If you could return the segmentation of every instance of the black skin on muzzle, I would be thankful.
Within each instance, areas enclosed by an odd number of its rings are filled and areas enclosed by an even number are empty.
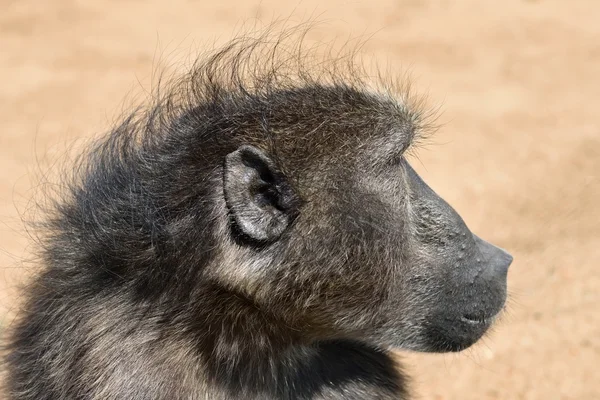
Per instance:
[[[418,244],[421,250],[429,254],[423,259],[433,268],[444,271],[442,279],[434,290],[440,290],[435,302],[432,306],[431,316],[426,324],[425,336],[426,340],[425,350],[434,352],[459,351],[469,347],[482,337],[503,307],[506,299],[506,282],[508,269],[513,259],[509,253],[472,233],[458,213],[423,181],[409,164],[405,163],[412,198],[425,209],[430,217],[425,224],[429,224],[430,230],[425,229]]]

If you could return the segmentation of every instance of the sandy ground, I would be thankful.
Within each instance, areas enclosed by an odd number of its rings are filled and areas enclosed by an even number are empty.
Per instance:
[[[441,130],[413,163],[425,179],[459,211],[473,230],[515,254],[508,280],[512,295],[506,315],[490,336],[469,351],[455,355],[404,354],[407,369],[413,377],[417,399],[600,399],[600,228],[600,116],[597,108],[600,89],[600,1],[433,1],[401,0],[283,2],[279,1],[136,1],[0,0],[0,262],[1,322],[9,325],[15,306],[13,289],[28,268],[22,261],[29,253],[19,214],[27,210],[36,187],[35,172],[58,158],[75,139],[90,137],[107,129],[126,104],[123,99],[148,87],[158,61],[177,65],[198,48],[228,39],[243,22],[255,17],[264,22],[293,15],[292,22],[314,17],[327,21],[312,32],[310,40],[375,33],[365,48],[366,56],[411,71],[418,89],[428,92],[433,104],[442,104]]]

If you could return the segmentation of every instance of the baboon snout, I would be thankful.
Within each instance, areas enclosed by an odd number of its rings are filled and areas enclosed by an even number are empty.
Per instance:
[[[490,273],[495,277],[499,279],[506,279],[507,271],[513,260],[513,257],[507,251],[488,242],[475,235],[473,235],[481,257],[482,262],[486,264],[490,270]]]

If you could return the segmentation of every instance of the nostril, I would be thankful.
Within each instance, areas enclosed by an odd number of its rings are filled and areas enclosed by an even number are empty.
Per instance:
[[[512,263],[513,259],[512,255],[505,250],[490,243],[474,235],[475,240],[478,245],[480,253],[483,257],[483,258],[487,260],[498,269],[503,270],[501,271],[506,272]]]
[[[507,270],[509,268],[513,261],[513,256],[509,253],[501,248],[497,248],[500,252],[500,254],[497,259],[498,259],[498,263],[502,268]]]
[[[507,267],[511,265],[514,259],[513,256],[508,253],[506,253],[506,259]]]

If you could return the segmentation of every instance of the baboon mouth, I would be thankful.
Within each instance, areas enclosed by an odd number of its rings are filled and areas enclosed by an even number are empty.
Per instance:
[[[461,317],[461,321],[471,325],[491,325],[496,319],[500,311],[499,311],[490,316],[487,316],[483,314],[466,314]]]

